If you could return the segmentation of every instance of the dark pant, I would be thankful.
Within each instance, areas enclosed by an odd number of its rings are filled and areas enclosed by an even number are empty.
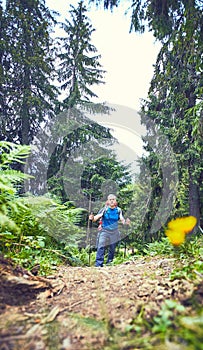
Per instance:
[[[108,245],[108,253],[107,264],[113,261],[114,256],[117,242],[118,242],[119,238],[119,233],[117,230],[112,232],[101,230],[101,232],[99,233],[97,249],[96,260],[95,265],[96,267],[103,266],[104,260],[105,249]]]

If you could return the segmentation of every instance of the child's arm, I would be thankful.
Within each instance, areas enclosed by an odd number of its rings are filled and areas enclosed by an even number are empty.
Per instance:
[[[103,215],[103,213],[99,213],[94,216],[94,214],[90,214],[89,216],[89,220],[92,220],[94,222],[101,218]]]
[[[130,224],[130,220],[128,217],[125,221],[125,217],[124,219],[123,215],[121,211],[119,218],[123,225],[124,224],[128,224],[126,225]]]

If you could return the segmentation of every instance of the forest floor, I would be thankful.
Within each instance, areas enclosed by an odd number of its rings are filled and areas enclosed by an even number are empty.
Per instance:
[[[156,337],[151,337],[149,326],[153,318],[157,315],[166,299],[174,299],[190,308],[190,301],[195,296],[198,302],[202,303],[203,289],[202,284],[198,286],[186,279],[176,279],[172,281],[169,277],[176,261],[172,258],[157,257],[151,257],[135,258],[135,259],[119,265],[100,268],[90,267],[73,267],[65,265],[58,267],[52,275],[44,277],[35,276],[26,270],[1,257],[0,264],[0,350],[88,350],[103,350],[120,349],[125,350],[148,349],[170,349],[165,341],[158,341]],[[148,326],[142,329],[142,322],[143,318]]]

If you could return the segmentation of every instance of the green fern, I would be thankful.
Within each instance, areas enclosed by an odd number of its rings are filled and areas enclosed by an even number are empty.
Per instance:
[[[0,162],[1,162],[0,166],[2,169],[7,168],[9,164],[16,162],[20,163],[24,163],[24,161],[23,160],[27,158],[31,151],[31,150],[30,146],[24,145],[18,145],[14,143],[4,141],[0,141]]]
[[[29,207],[43,230],[48,236],[53,237],[61,243],[70,244],[77,246],[78,242],[82,237],[85,230],[81,228],[81,223],[83,218],[86,214],[86,210],[82,208],[76,208],[68,209],[66,205],[58,203],[47,195],[36,197],[32,196],[28,196],[22,199],[24,204]]]
[[[16,170],[10,169],[10,164],[13,162],[20,162],[28,155],[30,151],[30,147],[28,146],[17,145],[9,142],[0,141],[0,162],[1,160],[0,169],[0,233],[7,231],[15,232],[19,232],[19,227],[15,222],[12,217],[12,212],[17,212],[20,204],[16,199],[16,190],[15,184],[21,182],[25,179],[29,177],[29,175],[24,174],[21,172]]]

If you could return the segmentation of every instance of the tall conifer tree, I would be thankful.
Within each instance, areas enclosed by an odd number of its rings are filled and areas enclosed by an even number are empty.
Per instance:
[[[61,40],[61,52],[58,54],[60,61],[58,73],[59,75],[59,81],[61,84],[61,88],[65,93],[66,96],[63,101],[64,108],[75,107],[90,102],[93,97],[97,97],[91,87],[94,85],[103,83],[103,77],[104,73],[99,62],[100,57],[97,53],[97,49],[91,42],[91,37],[94,30],[86,14],[87,10],[82,1],[80,1],[77,8],[74,8],[71,4],[70,17],[71,15],[71,20],[66,19],[62,26],[66,35]]]
[[[178,15],[175,19],[169,36],[169,26],[167,35],[160,31],[159,36],[162,37],[163,46],[158,56],[152,81],[149,93],[149,100],[144,105],[145,114],[149,116],[158,126],[163,134],[167,136],[175,154],[179,170],[180,189],[177,197],[175,214],[184,215],[188,214],[193,215],[200,220],[203,207],[201,199],[203,187],[202,186],[203,167],[202,152],[203,143],[202,138],[202,112],[201,93],[203,86],[201,71],[201,61],[203,45],[203,41],[201,30],[203,23],[203,9],[199,8],[193,0],[183,4],[182,17]],[[160,28],[167,30],[166,27],[160,24]],[[145,116],[142,121],[145,122]],[[151,133],[151,129],[149,128],[149,133]]]
[[[51,44],[50,31],[54,22],[54,18],[46,6],[44,0],[31,0],[27,1],[21,0],[7,0],[4,15],[4,45],[1,59],[3,71],[2,70],[1,79],[3,76],[2,92],[1,96],[2,100],[2,107],[0,123],[0,138],[22,144],[29,144],[38,131],[41,122],[53,115],[56,92],[56,88],[50,83],[54,75],[53,59],[51,53]]]
[[[86,14],[87,9],[81,0],[76,8],[70,4],[70,20],[66,19],[62,26],[65,33],[64,37],[59,38],[59,50],[58,57],[59,61],[58,76],[60,87],[65,96],[59,110],[67,111],[67,124],[69,123],[74,113],[81,113],[81,125],[83,124],[84,116],[83,114],[85,110],[96,112],[105,112],[109,109],[103,104],[93,102],[93,98],[97,97],[93,90],[93,86],[99,84],[103,83],[103,76],[105,72],[102,67],[99,61],[100,57],[97,53],[97,49],[91,42],[94,30]],[[104,138],[108,139],[106,143],[108,143],[111,135],[108,129],[94,123],[89,124],[90,121],[86,117],[86,127],[79,127],[72,133],[63,138],[62,143],[57,149],[57,159],[60,164],[52,163],[51,174],[54,175],[54,170],[58,164],[58,169],[55,181],[64,197],[64,170],[68,159],[71,155],[72,148],[76,145],[85,147],[87,140],[101,139],[100,143],[104,143]],[[95,152],[95,157],[97,156]]]

